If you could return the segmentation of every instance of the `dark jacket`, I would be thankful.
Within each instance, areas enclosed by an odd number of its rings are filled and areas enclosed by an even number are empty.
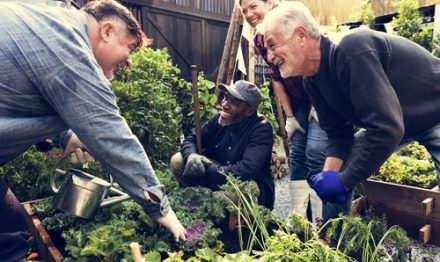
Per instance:
[[[416,134],[432,127],[440,122],[440,59],[436,58],[424,48],[402,37],[394,36],[370,30],[361,29],[353,31],[343,38],[337,46],[326,37],[322,37],[321,44],[321,60],[318,74],[313,77],[305,77],[305,87],[310,96],[318,114],[321,126],[327,132],[329,140],[327,151],[327,156],[333,156],[346,160],[350,154],[353,141],[354,125],[366,128],[366,141],[358,151],[354,152],[349,162],[344,163],[345,167],[341,173],[341,178],[345,186],[352,187],[372,174],[388,157],[397,147],[404,136]]]
[[[212,181],[209,187],[215,190],[219,190],[218,186],[226,183],[225,177],[219,173],[219,169],[232,173],[243,181],[254,180],[258,185],[260,189],[259,203],[271,209],[273,208],[274,198],[274,184],[270,170],[273,141],[273,134],[272,127],[269,121],[263,116],[255,114],[245,119],[240,123],[228,126],[223,126],[218,123],[220,114],[218,113],[205,123],[202,128],[202,155],[219,163],[208,166],[204,179]],[[182,142],[181,152],[186,163],[188,156],[192,153],[196,153],[196,139],[195,134],[191,134]]]

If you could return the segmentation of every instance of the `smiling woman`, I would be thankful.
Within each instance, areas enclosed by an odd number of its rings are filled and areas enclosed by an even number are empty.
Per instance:
[[[268,64],[275,96],[279,97],[283,110],[287,118],[285,125],[285,132],[291,141],[290,164],[291,181],[290,186],[292,207],[291,211],[306,216],[307,206],[310,198],[312,209],[312,219],[321,216],[321,204],[319,199],[309,187],[306,180],[307,174],[320,173],[324,160],[324,149],[326,145],[326,134],[319,126],[317,116],[312,114],[311,103],[303,87],[302,80],[303,71],[291,69],[299,69],[305,57],[301,55],[301,42],[303,38],[303,33],[295,35],[294,30],[283,34],[273,28],[272,35],[265,35],[258,31],[254,39],[256,49]],[[254,28],[258,27],[265,23],[268,14],[273,10],[278,9],[278,1],[272,0],[240,0],[241,10],[246,21]],[[286,52],[290,47],[295,48],[293,52]],[[288,54],[288,60],[284,55]]]
[[[274,1],[272,0],[240,0],[239,3],[241,7],[242,11],[242,13],[246,21],[254,28],[256,28],[256,26],[262,22],[267,12],[269,12],[274,6]]]

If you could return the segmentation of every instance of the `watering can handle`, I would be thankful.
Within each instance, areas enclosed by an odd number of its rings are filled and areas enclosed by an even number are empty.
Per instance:
[[[100,205],[100,207],[104,207],[119,203],[130,199],[130,196],[122,191],[117,189],[112,186],[113,184],[113,179],[111,175],[109,175],[110,184],[111,184],[110,188],[108,190],[119,195],[120,196],[116,196],[109,198],[103,199]]]
[[[54,193],[57,193],[59,190],[59,186],[58,188],[55,184],[55,177],[56,173],[63,175],[65,175],[67,172],[58,168],[59,164],[65,159],[69,156],[65,155],[59,159],[55,165],[53,172],[51,174],[50,178],[51,188]]]
[[[56,168],[52,174],[51,177],[50,181],[51,183],[51,188],[54,193],[57,193],[59,190],[59,186],[58,188],[55,184],[54,173],[59,173],[57,174],[65,175],[67,172],[63,170],[61,170],[57,168]]]

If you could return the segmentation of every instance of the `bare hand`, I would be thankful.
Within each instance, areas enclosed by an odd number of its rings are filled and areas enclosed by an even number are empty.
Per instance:
[[[94,158],[87,152],[87,148],[86,147],[79,139],[76,135],[76,134],[72,133],[72,136],[71,136],[67,145],[63,153],[64,156],[70,155],[69,159],[71,163],[80,163],[93,162]]]

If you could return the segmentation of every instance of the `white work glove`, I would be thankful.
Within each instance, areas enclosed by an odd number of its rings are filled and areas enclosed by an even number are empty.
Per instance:
[[[296,131],[300,131],[301,133],[305,134],[305,130],[302,128],[298,122],[295,117],[287,117],[285,127],[286,132],[289,138],[293,136]]]
[[[205,157],[205,156],[194,153],[193,153],[188,156],[187,161],[187,165],[186,163],[184,171],[182,175],[183,176],[202,176],[205,174],[206,168],[204,168],[212,163],[208,158]]]
[[[72,134],[63,153],[65,156],[70,155],[69,160],[72,164],[81,163],[93,162],[94,158],[86,151],[87,149],[85,146],[73,132]]]
[[[186,239],[186,231],[176,216],[173,210],[170,210],[166,215],[157,219],[157,222],[162,225],[166,227],[173,235],[176,241],[179,242],[180,240],[185,241]]]
[[[311,107],[310,113],[309,114],[309,118],[308,118],[309,120],[314,119],[318,122],[319,122],[318,116],[316,111],[314,107]]]

